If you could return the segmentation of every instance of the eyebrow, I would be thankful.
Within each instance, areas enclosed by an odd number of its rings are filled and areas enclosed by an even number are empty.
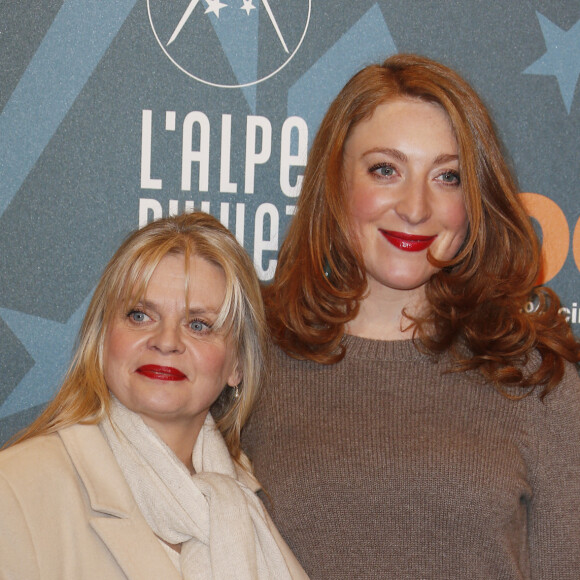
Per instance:
[[[370,154],[376,153],[380,153],[388,155],[402,162],[408,162],[408,156],[404,153],[398,149],[386,148],[376,147],[378,148],[373,148],[364,152],[363,157]],[[437,156],[433,161],[433,165],[438,165],[452,162],[460,160],[458,154],[448,154],[444,153]]]
[[[221,306],[217,308],[211,308],[203,306],[189,307],[188,316],[207,315],[209,314],[214,315],[219,315],[221,310]],[[146,309],[150,309],[157,312],[159,307],[157,303],[147,300],[139,300],[134,306],[141,306]]]
[[[459,156],[456,154],[442,154],[438,156],[437,156],[434,161],[434,165],[444,164],[447,163],[455,161],[459,161]]]
[[[380,153],[388,155],[393,157],[397,159],[402,162],[408,161],[408,157],[404,153],[397,149],[376,147],[378,148],[373,148],[368,150],[363,153],[363,157],[370,154],[376,153]]]

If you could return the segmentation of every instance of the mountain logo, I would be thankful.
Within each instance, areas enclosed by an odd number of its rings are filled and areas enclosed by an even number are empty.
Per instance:
[[[164,0],[146,0],[151,28],[160,47],[172,63],[185,74],[205,84],[222,88],[250,87],[272,77],[284,68],[296,54],[304,39],[309,25],[311,10],[311,0],[183,0],[168,2]]]

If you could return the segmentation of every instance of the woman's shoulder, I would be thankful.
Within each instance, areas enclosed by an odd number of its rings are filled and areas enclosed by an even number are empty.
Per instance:
[[[46,474],[52,477],[57,469],[62,469],[66,466],[71,466],[71,460],[66,440],[71,441],[78,441],[80,445],[88,437],[100,437],[98,427],[94,425],[85,425],[77,424],[46,434],[35,436],[13,445],[0,452],[0,473],[4,475],[25,476],[27,472],[31,470],[38,475]]]
[[[91,504],[116,506],[128,501],[129,493],[125,486],[123,476],[98,426],[90,424],[74,424],[49,434],[34,436],[0,452],[0,503],[16,500],[30,510],[38,506],[56,516],[59,509],[72,510],[73,503],[80,510],[84,509],[87,496]]]
[[[51,509],[55,494],[65,494],[68,489],[68,483],[70,479],[67,475],[73,471],[61,440],[57,433],[36,436],[14,445],[0,452],[0,502],[4,507],[6,501],[10,506],[15,497],[19,503],[41,502],[47,509]]]
[[[530,398],[541,402],[543,407],[557,405],[561,402],[566,400],[571,402],[576,400],[580,401],[580,365],[569,361],[565,359],[561,359],[563,372],[561,378],[556,385],[552,388],[544,396],[545,384],[539,384],[528,387],[531,396],[525,398]],[[524,377],[531,378],[544,362],[541,354],[537,349],[533,349],[526,357],[524,361],[520,365],[516,365],[521,370]]]
[[[503,408],[509,410],[523,421],[528,424],[531,432],[535,432],[540,439],[545,437],[547,431],[559,431],[563,433],[575,433],[578,437],[578,444],[580,444],[580,379],[578,366],[565,360],[563,377],[548,393],[544,394],[545,384],[539,384],[526,387],[501,386],[497,388]],[[536,352],[523,367],[524,374],[536,368],[540,357]],[[486,383],[493,389],[493,384],[486,379]]]
[[[62,441],[56,432],[48,434],[32,437],[22,442],[17,443],[1,451],[0,452],[0,471],[5,471],[13,468],[26,466],[31,463],[37,465],[41,465],[48,461],[52,461],[54,457],[59,455],[63,449]]]
[[[573,414],[577,414],[579,425],[580,423],[580,384],[579,365],[566,361],[564,363],[564,373],[562,379],[554,389],[543,398],[544,403],[548,409],[559,410]]]

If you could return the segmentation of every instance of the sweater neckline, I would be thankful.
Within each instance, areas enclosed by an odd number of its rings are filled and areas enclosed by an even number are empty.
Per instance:
[[[413,360],[417,361],[421,360],[425,361],[429,356],[421,352],[416,346],[416,342],[411,339],[386,341],[366,338],[346,334],[343,338],[343,343],[346,348],[346,352],[345,359],[386,360],[402,360],[406,361]]]

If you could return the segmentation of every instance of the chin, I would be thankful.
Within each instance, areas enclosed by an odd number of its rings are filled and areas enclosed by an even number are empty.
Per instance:
[[[406,291],[414,291],[424,286],[430,279],[435,272],[436,271],[420,276],[415,276],[411,277],[407,276],[394,277],[392,276],[377,280],[381,285],[395,290]]]

